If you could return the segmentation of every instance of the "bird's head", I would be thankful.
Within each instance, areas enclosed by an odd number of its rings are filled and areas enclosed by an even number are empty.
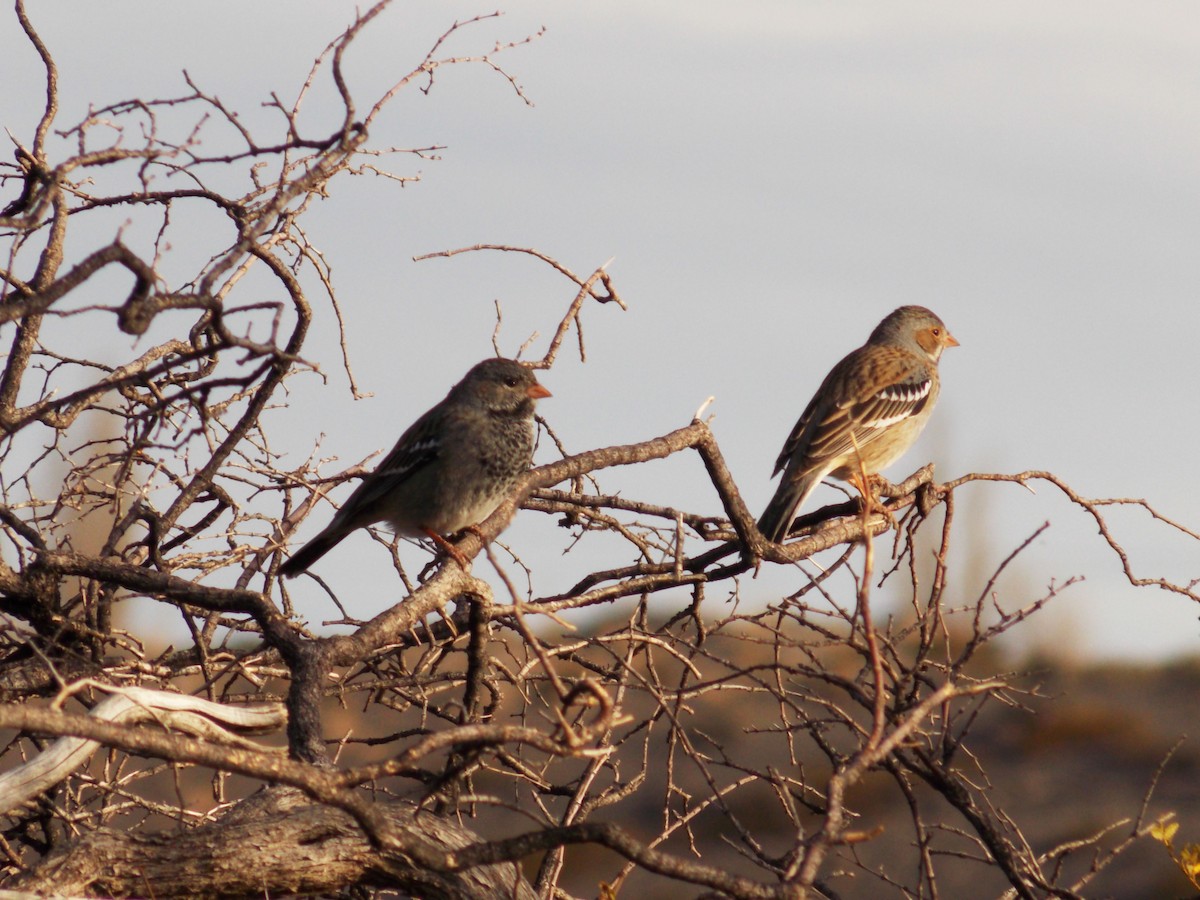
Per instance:
[[[483,361],[471,369],[457,388],[464,391],[490,411],[501,413],[521,413],[527,408],[531,411],[535,400],[551,396],[550,391],[540,384],[531,368],[513,360],[498,358]]]
[[[891,343],[908,347],[928,356],[931,361],[937,362],[943,350],[949,347],[959,346],[959,342],[951,333],[939,317],[927,308],[919,306],[905,306],[893,311],[877,327],[871,337],[871,343]]]

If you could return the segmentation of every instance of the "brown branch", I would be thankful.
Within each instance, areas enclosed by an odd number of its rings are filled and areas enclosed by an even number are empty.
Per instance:
[[[1107,506],[1133,506],[1145,510],[1156,520],[1200,544],[1200,533],[1158,513],[1145,499],[1131,498],[1087,498],[1077,493],[1058,476],[1044,470],[1030,470],[1015,474],[972,473],[942,485],[943,490],[950,491],[965,484],[976,482],[1013,482],[1028,488],[1029,481],[1046,481],[1055,487],[1073,503],[1086,511],[1093,519],[1106,543],[1119,559],[1126,578],[1132,586],[1154,586],[1200,602],[1200,591],[1197,587],[1198,581],[1181,584],[1162,578],[1141,578],[1134,573],[1128,553],[1113,535],[1100,509]]]

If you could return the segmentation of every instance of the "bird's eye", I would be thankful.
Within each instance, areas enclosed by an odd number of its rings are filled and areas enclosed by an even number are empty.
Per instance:
[[[511,388],[515,388],[518,384],[518,379],[514,377],[509,377],[504,380],[506,385]]]
[[[939,337],[941,334],[941,329],[935,327],[931,329],[931,334],[936,337]]]

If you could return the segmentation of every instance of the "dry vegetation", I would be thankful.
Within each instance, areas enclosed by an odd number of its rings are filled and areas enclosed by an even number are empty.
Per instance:
[[[372,146],[371,123],[398,92],[430,88],[439,66],[481,65],[519,90],[500,62],[515,44],[470,57],[444,56],[442,40],[389,90],[362,103],[343,74],[343,56],[387,3],[371,8],[323,52],[295,102],[273,101],[278,127],[257,135],[200,84],[183,96],[117,102],[72,123],[59,122],[54,60],[20,2],[15,14],[42,61],[46,114],[1,171],[0,317],[8,350],[0,380],[1,727],[6,728],[2,887],[93,896],[254,897],[345,891],[430,897],[675,896],[947,896],[941,880],[964,870],[1018,897],[1082,897],[1098,874],[1153,824],[1142,802],[1055,844],[1033,841],[989,783],[987,745],[977,750],[973,731],[993,710],[1020,716],[1035,685],[1000,670],[991,642],[1045,605],[1063,585],[1002,612],[986,579],[971,597],[947,596],[947,567],[954,563],[955,490],[979,480],[1050,484],[1094,520],[1131,580],[1200,599],[1195,585],[1139,576],[1106,524],[1107,506],[1141,502],[1082,498],[1050,472],[968,476],[937,484],[927,466],[890,492],[889,515],[859,513],[855,502],[811,513],[785,546],[764,542],[703,419],[636,443],[567,454],[533,471],[519,501],[525,516],[550,516],[574,542],[605,541],[607,563],[555,596],[529,592],[514,561],[472,533],[456,544],[487,580],[444,561],[406,580],[405,600],[333,632],[299,618],[275,573],[296,527],[359,468],[328,476],[277,452],[262,417],[290,377],[311,367],[304,355],[314,304],[338,304],[330,269],[303,229],[309,207],[351,172],[398,179],[406,150]],[[708,515],[602,490],[604,469],[698,454],[708,478],[695,492]],[[551,368],[581,318],[621,302],[603,267],[584,277],[532,250],[517,251],[563,275],[563,309],[536,365]],[[150,652],[151,624],[120,616],[136,600],[187,624],[190,645]],[[343,108],[339,127],[314,135],[300,109],[311,84],[331,78]],[[761,566],[794,571],[794,591],[761,608],[740,603],[739,591]],[[209,215],[224,228],[209,246],[188,249],[199,266],[179,275],[176,222]],[[119,359],[85,359],[83,335],[124,332]],[[881,584],[905,601],[899,615],[872,615]],[[483,539],[496,539],[516,510],[508,503],[480,527]],[[900,802],[906,820],[882,828],[881,797]],[[1014,536],[1005,569],[1034,537]],[[331,608],[344,609],[335,585],[322,585]],[[1200,544],[1199,535],[1163,519],[1162,526]],[[579,608],[606,613],[567,627]],[[487,30],[487,17],[452,28]],[[823,567],[797,565],[820,552]]]

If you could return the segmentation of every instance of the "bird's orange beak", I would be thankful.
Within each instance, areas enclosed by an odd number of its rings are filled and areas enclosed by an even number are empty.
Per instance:
[[[527,390],[527,396],[532,399],[539,399],[553,396],[549,390],[539,383],[536,383]]]
[[[948,347],[955,347],[960,346],[960,342],[950,333],[947,330],[944,340],[944,344]]]

